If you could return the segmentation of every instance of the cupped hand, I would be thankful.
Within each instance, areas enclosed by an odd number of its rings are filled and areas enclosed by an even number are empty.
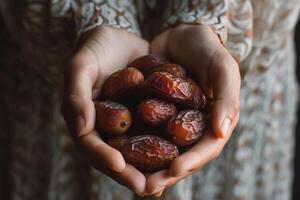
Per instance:
[[[71,60],[70,64],[65,73],[64,98],[62,106],[62,112],[75,142],[84,155],[95,168],[101,171],[115,180],[138,194],[144,193],[146,179],[144,175],[132,166],[126,163],[120,152],[107,145],[101,138],[98,133],[94,130],[95,116],[95,110],[93,100],[100,95],[102,85],[108,76],[114,72],[122,68],[135,59],[141,56],[148,54],[149,46],[147,42],[135,35],[124,30],[105,27],[99,27],[90,32],[84,34],[77,51]]]
[[[165,188],[190,175],[200,169],[207,163],[217,157],[221,152],[231,135],[233,130],[237,124],[239,117],[239,102],[240,86],[241,82],[238,64],[224,47],[216,34],[212,31],[210,27],[202,25],[179,25],[179,26],[169,29],[160,34],[152,42],[150,48],[152,53],[158,53],[166,56],[185,67],[190,73],[195,75],[198,82],[208,96],[212,99],[211,116],[211,126],[200,140],[190,149],[181,155],[173,161],[169,169],[160,171],[153,174],[147,178],[146,193],[153,194],[160,194]]]

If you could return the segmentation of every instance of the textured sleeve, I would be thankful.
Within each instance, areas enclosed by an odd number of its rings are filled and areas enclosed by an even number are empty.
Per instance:
[[[207,25],[211,27],[213,31],[217,34],[224,45],[238,61],[244,60],[250,52],[252,45],[252,36],[253,20],[251,0],[173,0],[169,0],[165,13],[163,28],[167,28],[182,23]]]
[[[79,36],[84,32],[94,28],[98,26],[104,25],[116,28],[120,28],[125,29],[138,35],[140,32],[136,18],[136,9],[133,0],[82,0],[79,4],[78,13],[76,19],[77,34]]]

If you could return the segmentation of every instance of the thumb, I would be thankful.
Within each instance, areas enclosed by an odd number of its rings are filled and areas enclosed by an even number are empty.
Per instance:
[[[238,120],[239,114],[239,100],[241,80],[238,65],[228,52],[224,47],[219,47],[215,52],[211,59],[211,61],[208,70],[208,79],[212,86],[213,92],[214,103],[212,109],[212,127],[216,136],[221,137],[225,137],[231,134],[232,127],[235,127]]]
[[[73,58],[65,73],[64,96],[62,107],[62,112],[64,117],[71,132],[78,136],[84,135],[92,131],[94,127],[95,117],[95,111],[93,102],[92,97],[92,89],[98,73],[97,63],[93,55],[89,53],[87,49],[85,49],[78,52]]]

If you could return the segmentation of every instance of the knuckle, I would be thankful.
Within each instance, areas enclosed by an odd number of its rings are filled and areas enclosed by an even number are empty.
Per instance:
[[[75,72],[80,71],[85,68],[83,67],[85,66],[83,61],[81,57],[82,56],[79,56],[75,55],[71,60],[69,63],[69,64],[66,71],[67,73],[71,73]]]
[[[65,73],[69,73],[70,72],[75,70],[73,69],[77,69],[80,65],[81,67],[82,60],[80,56],[76,55],[74,55],[74,57],[70,60],[68,65],[67,66]]]
[[[171,175],[174,177],[178,177],[183,175],[184,171],[182,166],[182,162],[180,160],[176,159],[175,159],[172,164],[170,171],[171,171]]]
[[[118,151],[113,151],[111,154],[111,158],[112,156],[115,160],[115,162],[113,162],[106,167],[110,168],[108,169],[114,172],[120,173],[121,172],[124,170],[125,166],[120,162],[119,161],[123,160],[123,158],[122,154]]]
[[[83,102],[81,101],[91,100],[91,97],[88,95],[81,94],[78,92],[74,93],[76,92],[71,92],[70,94],[69,92],[68,99],[69,101],[74,103]]]
[[[213,152],[212,157],[213,160],[216,159],[221,155],[223,148],[219,148],[217,149]]]
[[[230,103],[230,111],[231,115],[236,116],[238,113],[239,115],[240,109],[240,103],[238,101],[234,101]]]
[[[91,57],[92,56],[88,56],[82,53],[79,53],[73,57],[70,61],[66,71],[68,73],[72,73],[77,72],[80,74],[85,74],[83,73],[90,74],[92,74],[90,75],[97,73],[97,63],[93,62],[90,58],[87,62],[87,58]]]
[[[72,94],[68,95],[65,105],[65,107],[69,107],[72,110],[81,110],[81,108],[83,104],[84,98],[77,94],[71,93]],[[64,111],[64,108],[63,109]]]
[[[230,73],[231,77],[233,74],[238,79],[237,81],[241,78],[240,76],[239,67],[238,63],[236,61],[227,50],[224,49],[224,50],[217,49],[211,58],[211,66],[217,71],[222,71],[225,73],[231,72]],[[228,70],[229,69],[231,70]]]
[[[77,103],[81,101],[81,96],[77,94],[73,93],[71,93],[72,94],[69,94],[68,98],[68,102],[72,105],[74,105],[72,106],[79,104]]]

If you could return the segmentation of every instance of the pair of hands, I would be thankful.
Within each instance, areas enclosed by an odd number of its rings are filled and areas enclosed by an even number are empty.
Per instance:
[[[72,59],[70,65],[67,69],[65,75],[64,101],[62,107],[63,114],[75,142],[91,164],[94,167],[128,188],[140,195],[150,194],[159,195],[168,187],[197,171],[204,165],[218,156],[230,137],[239,119],[239,109],[240,75],[238,65],[209,27],[201,25],[180,25],[165,31],[156,37],[150,44],[141,38],[124,30],[105,27],[100,27],[85,35],[77,52]],[[191,73],[195,74],[201,87],[205,88],[205,92],[213,97],[211,116],[212,122],[211,127],[201,140],[188,151],[176,158],[168,169],[151,174],[144,174],[126,162],[120,152],[107,145],[101,138],[94,128],[95,118],[95,112],[93,100],[100,95],[102,86],[107,77],[114,72],[123,68],[133,60],[148,53],[156,53],[161,54],[186,67]]]

